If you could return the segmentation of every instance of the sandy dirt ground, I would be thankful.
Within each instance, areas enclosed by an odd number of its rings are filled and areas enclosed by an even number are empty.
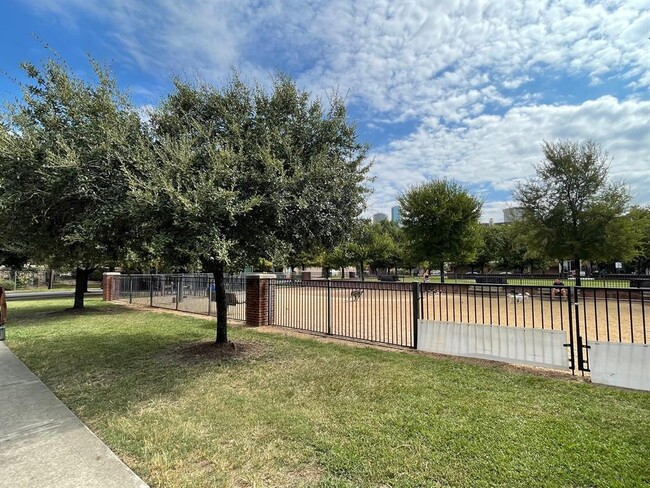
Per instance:
[[[430,292],[422,295],[419,313],[421,319],[467,323],[568,331],[575,330],[577,318],[582,336],[590,340],[606,340],[616,342],[648,343],[650,339],[650,303],[630,300],[617,300],[588,297],[579,300],[577,308],[564,297],[557,296],[552,301],[550,296],[515,296],[503,294],[443,293]],[[359,297],[353,296],[351,290],[331,289],[331,306],[330,315],[332,333],[368,340],[374,340],[409,346],[412,342],[413,306],[413,295],[408,291],[366,290]],[[275,324],[327,333],[328,323],[326,290],[309,288],[275,288]]]
[[[577,308],[565,298],[545,296],[509,295],[505,293],[475,293],[467,291],[454,290],[455,294],[432,291],[422,295],[419,310],[419,318],[467,323],[566,331],[569,342],[569,331],[575,331],[577,318],[582,337],[591,340],[646,344],[650,342],[650,304],[639,300],[586,297],[579,300]],[[366,289],[360,294],[349,288],[331,288],[329,311],[327,298],[328,290],[322,287],[273,286],[272,324],[293,328],[403,346],[413,346],[413,293],[407,289]],[[154,306],[194,313],[215,315],[215,304],[204,294],[184,296],[178,304],[175,296],[154,296]],[[245,292],[236,292],[237,304],[229,306],[229,319],[245,320]],[[134,304],[149,305],[151,298],[147,293],[132,298]]]

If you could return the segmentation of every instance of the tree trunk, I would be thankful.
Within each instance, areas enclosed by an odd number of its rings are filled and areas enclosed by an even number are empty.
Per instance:
[[[445,283],[444,268],[444,261],[440,266],[440,277],[441,283]]]
[[[216,338],[216,344],[224,344],[228,342],[227,333],[227,307],[226,292],[224,282],[224,268],[222,264],[217,264],[213,274],[215,285],[216,311],[217,311]]]
[[[575,259],[574,262],[574,267],[576,275],[575,284],[577,286],[581,286],[581,274],[580,263],[580,259]]]
[[[95,268],[83,268],[77,267],[76,271],[75,284],[75,292],[73,309],[84,309],[84,295],[87,290],[88,278],[90,274]]]
[[[363,282],[365,281],[364,268],[364,263],[362,259],[360,262],[360,269],[361,281]]]

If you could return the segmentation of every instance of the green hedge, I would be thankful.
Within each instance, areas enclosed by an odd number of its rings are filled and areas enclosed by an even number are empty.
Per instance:
[[[14,290],[14,280],[0,279],[0,287],[2,287],[6,290]]]

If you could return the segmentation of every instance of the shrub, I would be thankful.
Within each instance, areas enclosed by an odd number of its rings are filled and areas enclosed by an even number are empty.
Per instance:
[[[4,279],[0,279],[0,287],[2,287],[6,290],[14,290],[14,282],[11,280]]]

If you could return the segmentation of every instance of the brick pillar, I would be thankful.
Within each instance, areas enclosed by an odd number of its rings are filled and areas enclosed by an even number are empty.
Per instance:
[[[262,326],[269,325],[269,315],[273,316],[272,313],[273,300],[271,288],[271,281],[277,277],[273,274],[257,273],[247,275],[246,280],[246,326]]]
[[[117,285],[117,280],[113,278],[121,274],[118,272],[104,272],[103,275],[102,290],[103,288],[103,301],[110,301],[119,299],[120,293],[119,287],[115,285]]]

